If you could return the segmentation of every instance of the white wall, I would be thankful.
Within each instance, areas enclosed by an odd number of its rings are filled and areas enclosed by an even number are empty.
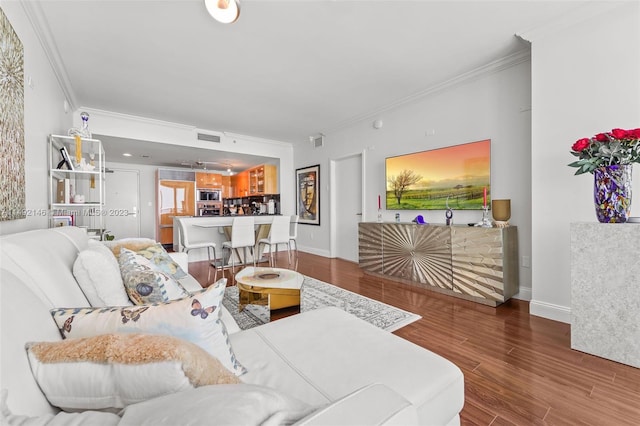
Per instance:
[[[512,203],[511,224],[518,226],[520,256],[531,256],[531,235],[530,110],[531,100],[530,77],[530,62],[526,59],[504,70],[497,69],[411,104],[388,111],[376,117],[383,121],[383,127],[377,130],[372,127],[373,118],[334,132],[326,132],[325,145],[316,149],[309,144],[295,149],[295,164],[297,168],[321,163],[321,226],[298,225],[298,238],[301,250],[325,253],[330,251],[329,229],[329,209],[336,209],[340,215],[339,200],[337,206],[329,205],[328,161],[366,150],[364,169],[365,191],[364,221],[375,221],[377,214],[377,195],[385,193],[385,157],[486,139],[492,139],[491,182],[492,198],[510,198]],[[401,221],[410,221],[418,214],[422,214],[429,223],[445,223],[444,211],[401,211]],[[531,286],[531,269],[520,267],[520,298],[529,299]],[[464,224],[481,220],[481,211],[454,211],[454,224]],[[392,221],[396,211],[383,211],[384,220]],[[348,186],[348,181],[337,183]]]
[[[640,128],[640,5],[636,2],[612,10],[559,31],[534,35],[532,40],[532,90],[533,94],[532,135],[532,211],[533,299],[530,307],[531,313],[570,323],[570,266],[569,223],[581,221],[596,222],[593,204],[593,178],[591,174],[572,176],[576,169],[565,166],[576,158],[568,153],[575,140],[616,128]],[[640,200],[637,191],[631,214],[640,217]],[[640,165],[635,165],[634,184],[640,183]]]
[[[48,179],[47,136],[52,133],[65,134],[72,125],[71,114],[64,111],[65,96],[42,48],[20,3],[13,1],[2,1],[1,7],[23,45],[24,51],[24,75],[25,79],[24,102],[26,206],[27,218],[0,222],[0,234],[5,234],[46,227],[48,226]]]

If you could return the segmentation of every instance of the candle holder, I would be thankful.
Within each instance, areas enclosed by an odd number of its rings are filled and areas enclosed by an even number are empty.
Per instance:
[[[382,223],[383,221],[382,216],[382,212],[380,208],[378,210],[377,217],[377,221],[378,223]]]
[[[473,226],[489,228],[493,227],[490,218],[489,210],[488,206],[484,206],[483,209],[483,215],[482,220]]]

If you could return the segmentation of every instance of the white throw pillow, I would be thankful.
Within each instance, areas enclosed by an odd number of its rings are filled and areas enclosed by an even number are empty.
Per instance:
[[[55,309],[50,311],[64,338],[90,337],[102,334],[119,333],[138,333],[170,335],[195,343],[220,360],[224,366],[236,375],[244,374],[246,370],[237,360],[231,347],[226,329],[220,318],[220,305],[226,286],[226,279],[222,279],[201,292],[195,292],[189,297],[170,302],[142,306],[122,307]]]
[[[123,282],[117,260],[109,248],[94,240],[89,240],[87,249],[81,251],[78,255],[73,266],[73,274],[91,306],[128,306],[132,305],[123,286]]]
[[[69,339],[53,342],[28,343],[26,347],[33,375],[48,400],[52,405],[67,411],[80,410],[108,410],[119,409],[138,402],[200,386],[239,383],[239,379],[229,371],[215,358],[195,344],[170,336],[139,334],[106,334],[87,338]]]

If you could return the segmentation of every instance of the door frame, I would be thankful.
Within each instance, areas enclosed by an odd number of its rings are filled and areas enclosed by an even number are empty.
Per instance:
[[[338,205],[337,199],[338,185],[336,181],[336,174],[337,164],[339,161],[354,157],[359,157],[361,164],[361,188],[360,213],[364,216],[364,212],[366,188],[366,182],[365,178],[366,174],[365,168],[366,162],[366,149],[335,158],[329,160],[329,207],[330,239],[330,258],[337,258],[337,210],[336,206]]]

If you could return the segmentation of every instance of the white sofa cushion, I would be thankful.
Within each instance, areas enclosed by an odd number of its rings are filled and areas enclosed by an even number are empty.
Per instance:
[[[366,425],[399,425],[406,426],[419,424],[416,408],[407,400],[383,384],[370,384],[328,405],[317,410],[295,423],[296,426],[347,425],[359,424]]]
[[[220,320],[220,312],[219,308],[226,286],[226,279],[222,279],[209,287],[186,298],[169,302],[143,306],[90,308],[62,308],[50,310],[64,337],[76,338],[115,333],[141,333],[171,335],[195,343],[220,360],[225,367],[237,375],[245,374],[246,370],[237,360],[231,347],[225,326]]]
[[[97,241],[89,240],[87,249],[81,251],[74,263],[73,268],[73,274],[80,287],[87,298],[91,306],[127,306],[132,304],[128,297],[124,287],[117,259],[107,247]]]
[[[337,308],[331,307],[305,312],[231,335],[231,342],[238,359],[248,370],[241,381],[282,389],[295,389],[295,396],[309,404],[316,405],[335,401],[366,385],[373,383],[383,383],[416,406],[420,420],[425,424],[446,424],[456,417],[464,403],[464,378],[459,368],[444,358],[395,335],[365,322]]]
[[[74,306],[89,306],[88,301],[77,283],[72,273],[73,265],[79,252],[87,248],[88,238],[85,230],[76,227],[67,226],[61,227],[23,232],[0,237],[0,248],[1,256],[0,267],[13,273],[51,308],[70,303]]]
[[[215,358],[195,344],[170,336],[138,334],[106,334],[86,338],[68,339],[57,342],[27,343],[27,351],[31,369],[40,387],[50,403],[66,411],[115,409],[164,395],[206,385],[239,383],[238,378],[228,370]]]
[[[36,416],[13,414],[7,405],[8,390],[2,389],[0,396],[0,425],[25,426],[94,426],[98,425],[103,426],[117,426],[121,419],[117,414],[107,412],[91,411],[86,411],[74,413],[60,412],[56,414],[49,413]]]
[[[60,341],[61,337],[55,322],[51,321],[48,305],[15,275],[4,269],[0,268],[0,325],[2,323],[0,351],[0,369],[1,387],[10,390],[7,403],[13,413],[34,416],[49,414],[55,414],[55,410],[50,405],[42,393],[32,375],[24,347],[26,341]]]
[[[315,409],[289,395],[277,390],[255,385],[238,384],[221,386],[206,386],[166,396],[129,406],[124,411],[120,426],[157,425],[172,426],[186,424],[219,425],[276,425],[291,424]]]

